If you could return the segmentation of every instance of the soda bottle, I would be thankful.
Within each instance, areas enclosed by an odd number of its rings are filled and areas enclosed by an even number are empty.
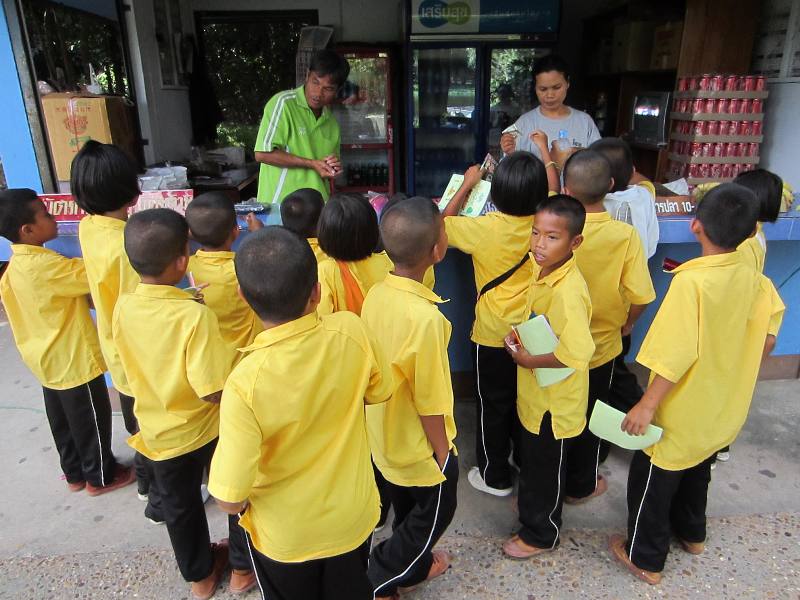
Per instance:
[[[572,145],[568,138],[568,131],[564,129],[560,129],[558,133],[558,138],[556,141],[556,146],[559,150],[564,151],[570,149]]]

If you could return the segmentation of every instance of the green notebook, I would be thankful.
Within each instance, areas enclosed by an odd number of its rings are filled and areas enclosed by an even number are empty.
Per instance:
[[[640,450],[652,446],[661,439],[663,432],[662,428],[650,424],[645,433],[639,436],[631,435],[621,430],[621,425],[626,414],[598,400],[595,404],[589,423],[589,429],[595,435],[616,445],[629,450]]]
[[[544,315],[538,315],[528,321],[512,328],[520,344],[532,355],[548,354],[553,352],[558,344],[558,340],[549,323]],[[537,368],[533,370],[539,387],[547,387],[563,380],[574,372],[573,368],[566,367],[562,368]]]
[[[459,214],[462,216],[476,217],[481,215],[489,197],[491,188],[491,182],[482,179],[471,191]],[[465,176],[458,174],[453,174],[438,204],[440,212],[444,211],[450,201],[461,186]]]

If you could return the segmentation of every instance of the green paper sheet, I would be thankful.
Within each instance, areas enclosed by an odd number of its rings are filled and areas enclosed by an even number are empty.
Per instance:
[[[549,354],[555,350],[558,344],[558,340],[549,323],[544,315],[538,315],[532,319],[513,328],[520,342],[531,355]],[[563,368],[538,368],[534,370],[538,385],[543,388],[564,380],[574,372],[573,368],[565,367]]]
[[[598,400],[595,404],[589,423],[589,430],[600,438],[608,441],[616,445],[629,450],[640,450],[652,446],[661,439],[663,432],[662,428],[650,424],[645,433],[640,436],[631,435],[621,430],[621,425],[626,414]]]

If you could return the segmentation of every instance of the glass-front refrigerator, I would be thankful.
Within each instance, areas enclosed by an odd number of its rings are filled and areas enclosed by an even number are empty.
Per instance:
[[[560,7],[559,0],[465,0],[457,3],[440,1],[435,9],[430,0],[409,0],[407,4],[406,85],[407,94],[406,135],[406,186],[408,193],[433,197],[441,196],[453,173],[462,173],[471,164],[480,163],[489,151],[498,159],[501,154],[499,143],[501,132],[525,112],[533,108],[535,95],[532,74],[534,60],[548,53],[556,39]]]
[[[340,126],[342,174],[334,180],[333,187],[336,192],[373,192],[393,194],[395,190],[395,144],[392,114],[392,88],[393,78],[391,57],[389,48],[360,47],[356,49],[341,48],[337,49],[350,63],[350,76],[340,92],[340,96],[332,111]]]

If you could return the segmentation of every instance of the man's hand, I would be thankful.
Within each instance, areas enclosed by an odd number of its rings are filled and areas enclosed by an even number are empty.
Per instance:
[[[323,179],[329,179],[335,177],[336,173],[334,169],[324,160],[310,160],[309,163],[310,167],[314,169]]]
[[[536,130],[530,134],[529,138],[539,149],[541,151],[547,152],[548,146],[548,136],[544,131],[540,130]]]
[[[467,187],[470,190],[476,186],[482,179],[485,173],[480,167],[480,166],[476,164],[471,166],[470,166],[464,174],[464,179],[462,185]]]
[[[643,435],[652,421],[656,409],[640,401],[629,411],[623,420],[620,428],[631,435]]]
[[[246,215],[246,221],[249,232],[254,232],[259,230],[263,228],[264,224],[259,220],[255,214],[251,212]]]
[[[332,155],[328,155],[323,159],[326,164],[332,169],[335,175],[339,175],[342,171],[342,165],[339,157]]]
[[[568,159],[578,148],[572,147],[562,151],[557,147],[557,140],[552,143],[550,151],[551,159],[558,165],[559,169],[563,170],[564,165]]]
[[[516,139],[514,135],[509,133],[501,135],[500,144],[502,150],[505,154],[509,154],[515,151],[516,147]]]

